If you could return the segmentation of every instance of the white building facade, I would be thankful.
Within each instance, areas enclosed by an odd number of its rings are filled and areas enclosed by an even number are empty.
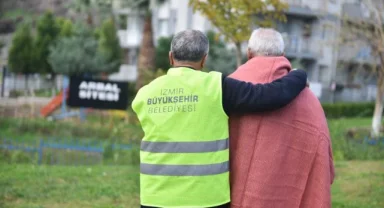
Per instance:
[[[178,32],[188,29],[197,29],[205,32],[212,29],[210,22],[201,15],[193,12],[191,7],[188,4],[188,0],[170,0],[166,1],[162,4],[157,4],[152,0],[152,18],[154,38],[154,44],[161,37],[168,37],[173,35]],[[115,1],[114,10],[116,15],[126,17],[127,25],[126,23],[127,28],[120,28],[118,32],[121,45],[125,52],[125,58],[124,63],[120,68],[120,72],[110,76],[111,79],[118,80],[135,81],[137,76],[137,63],[138,53],[141,42],[144,19],[143,21],[144,15],[137,12],[122,7],[120,1]]]

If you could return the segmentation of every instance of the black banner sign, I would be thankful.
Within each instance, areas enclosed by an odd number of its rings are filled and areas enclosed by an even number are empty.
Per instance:
[[[118,82],[101,80],[93,79],[88,79],[77,77],[71,77],[70,80],[69,92],[68,105],[72,107],[85,107],[99,109],[105,109],[126,110],[128,103],[128,82]]]

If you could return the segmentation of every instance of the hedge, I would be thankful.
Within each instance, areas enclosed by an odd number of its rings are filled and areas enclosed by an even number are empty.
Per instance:
[[[334,104],[322,104],[325,113],[328,119],[329,118],[336,118],[347,117],[345,118],[354,117],[369,117],[373,116],[374,108],[375,104],[373,103],[338,103]]]

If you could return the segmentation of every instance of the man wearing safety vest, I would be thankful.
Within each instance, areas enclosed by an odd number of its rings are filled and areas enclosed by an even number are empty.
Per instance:
[[[268,84],[259,84],[255,85],[225,77],[221,73],[215,72],[206,73],[201,71],[205,63],[209,47],[208,39],[202,32],[194,30],[186,30],[175,35],[172,41],[169,56],[170,62],[173,68],[169,69],[167,74],[156,79],[146,86],[140,89],[133,102],[132,107],[139,119],[145,134],[141,145],[140,160],[140,194],[142,207],[190,208],[229,207],[230,198],[229,175],[229,164],[228,117],[231,113],[258,112],[277,109],[286,105],[296,97],[306,86],[307,75],[304,71],[298,70],[291,72],[284,77]]]

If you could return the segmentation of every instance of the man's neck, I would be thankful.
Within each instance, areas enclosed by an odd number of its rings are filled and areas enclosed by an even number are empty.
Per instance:
[[[173,66],[173,68],[191,68],[189,69],[197,70],[191,66],[180,65],[178,66]]]
[[[182,67],[190,68],[194,70],[201,70],[201,67],[197,67],[199,66],[196,64],[189,63],[185,63],[181,62],[183,63],[176,63],[172,66],[175,68]]]

